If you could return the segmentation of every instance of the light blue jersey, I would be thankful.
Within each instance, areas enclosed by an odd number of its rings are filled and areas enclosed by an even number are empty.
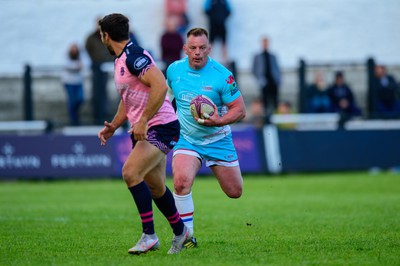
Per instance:
[[[233,76],[231,72],[222,65],[210,58],[205,66],[199,70],[192,69],[189,65],[188,58],[185,58],[175,62],[168,67],[167,72],[167,82],[172,91],[177,103],[177,111],[178,117],[181,127],[181,136],[191,143],[197,145],[204,145],[215,142],[230,134],[231,130],[230,126],[226,125],[222,127],[209,127],[198,124],[192,116],[190,112],[190,101],[196,96],[200,94],[205,95],[211,99],[217,107],[219,115],[221,116],[226,104],[230,103],[235,100],[241,95]]]

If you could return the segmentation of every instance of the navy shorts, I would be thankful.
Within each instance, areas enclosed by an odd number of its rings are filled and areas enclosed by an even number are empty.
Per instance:
[[[175,146],[179,139],[180,129],[180,125],[178,119],[169,123],[165,124],[156,125],[149,128],[147,132],[147,141],[159,149],[166,154]],[[137,142],[134,138],[134,134],[131,134],[132,146],[132,150]]]

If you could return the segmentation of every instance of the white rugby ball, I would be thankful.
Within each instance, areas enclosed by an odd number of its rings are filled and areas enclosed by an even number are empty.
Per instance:
[[[191,114],[194,118],[198,118],[205,119],[213,115],[214,113],[214,109],[215,105],[211,99],[204,95],[198,95],[192,99],[190,103],[190,110]],[[208,115],[208,117],[203,115],[206,114]]]

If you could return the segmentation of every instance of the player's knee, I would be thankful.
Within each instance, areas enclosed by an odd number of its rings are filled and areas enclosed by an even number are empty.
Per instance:
[[[230,198],[237,199],[235,198],[240,198],[242,194],[242,187],[234,187],[236,188],[232,188],[225,192],[228,197]]]
[[[235,192],[227,194],[229,198],[234,198],[232,199],[240,198],[242,194],[242,192],[240,191],[235,191]]]
[[[135,179],[135,172],[130,169],[129,168],[129,167],[124,166],[122,169],[122,175],[123,179],[127,185],[129,187],[133,186],[139,183],[140,181],[139,179],[138,181],[136,177]]]
[[[174,189],[175,193],[179,195],[186,194],[185,192],[189,189],[188,188],[187,183],[179,181],[175,182],[174,180]]]
[[[188,194],[190,191],[191,183],[189,179],[184,176],[174,176],[174,189],[175,193],[179,195]]]

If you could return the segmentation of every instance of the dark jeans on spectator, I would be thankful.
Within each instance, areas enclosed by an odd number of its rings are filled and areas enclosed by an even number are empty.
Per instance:
[[[92,65],[92,110],[93,114],[94,124],[99,125],[103,125],[105,120],[107,119],[108,109],[108,95],[107,91],[108,73],[103,71],[100,63]]]

